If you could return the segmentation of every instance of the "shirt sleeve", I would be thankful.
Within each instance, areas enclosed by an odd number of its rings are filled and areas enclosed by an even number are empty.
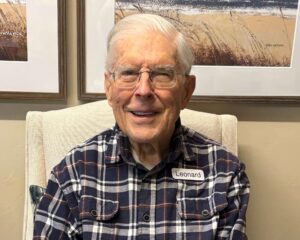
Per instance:
[[[227,197],[228,204],[226,208],[220,213],[220,218],[216,235],[216,239],[221,240],[247,240],[246,229],[246,212],[249,200],[250,187],[248,178],[245,172],[245,167],[242,163],[239,169],[233,178],[231,182],[228,190]]]
[[[76,221],[65,198],[62,190],[58,183],[57,179],[52,172],[48,182],[46,191],[41,200],[36,211],[33,236],[33,240],[58,240],[77,239],[81,238],[76,237],[77,233],[76,226]]]

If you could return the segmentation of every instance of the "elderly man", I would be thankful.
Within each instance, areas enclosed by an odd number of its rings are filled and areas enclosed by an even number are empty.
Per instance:
[[[187,105],[195,87],[195,77],[189,74],[193,60],[193,55],[184,38],[169,22],[158,16],[146,14],[139,14],[124,18],[116,24],[109,35],[105,79],[105,89],[108,101],[113,110],[116,122],[114,127],[91,138],[81,145],[74,148],[52,171],[45,194],[42,199],[37,210],[35,220],[34,239],[125,239],[162,239],[166,240],[185,239],[191,240],[234,239],[247,239],[245,232],[245,218],[249,195],[249,183],[242,163],[222,146],[196,132],[181,125],[179,114]]]

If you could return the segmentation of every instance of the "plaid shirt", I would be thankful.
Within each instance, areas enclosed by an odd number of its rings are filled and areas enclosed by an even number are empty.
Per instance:
[[[173,240],[177,239],[200,240],[226,239],[239,240],[247,239],[245,232],[245,218],[249,197],[249,185],[244,166],[239,160],[222,146],[192,130],[180,125],[179,120],[170,145],[170,151],[167,157],[150,171],[134,161],[131,153],[129,140],[117,126],[94,137],[69,152],[62,162],[55,167],[51,174],[46,191],[40,203],[35,216],[34,240],[43,239],[57,240],[62,239],[100,239],[107,240],[111,239],[128,240]],[[183,179],[193,169],[204,174],[204,179]],[[177,175],[183,175],[179,178],[174,176],[174,169],[178,170]]]

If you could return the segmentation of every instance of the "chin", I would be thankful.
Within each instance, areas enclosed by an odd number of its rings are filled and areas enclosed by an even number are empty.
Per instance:
[[[156,134],[149,132],[149,129],[143,129],[145,130],[138,129],[140,130],[133,130],[133,132],[128,132],[128,136],[130,140],[136,143],[141,143],[141,144],[145,143],[149,143],[158,142],[159,136]]]

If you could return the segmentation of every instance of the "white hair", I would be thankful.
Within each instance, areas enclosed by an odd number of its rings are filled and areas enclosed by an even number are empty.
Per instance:
[[[194,60],[194,56],[191,49],[183,35],[168,21],[164,18],[160,16],[151,14],[134,14],[124,18],[117,23],[112,29],[109,34],[107,42],[107,47],[106,70],[111,72],[113,68],[118,56],[116,56],[115,45],[119,40],[124,39],[129,35],[130,35],[147,31],[155,31],[160,33],[172,42],[174,42],[177,50],[177,60],[181,69],[184,74],[189,74]]]

